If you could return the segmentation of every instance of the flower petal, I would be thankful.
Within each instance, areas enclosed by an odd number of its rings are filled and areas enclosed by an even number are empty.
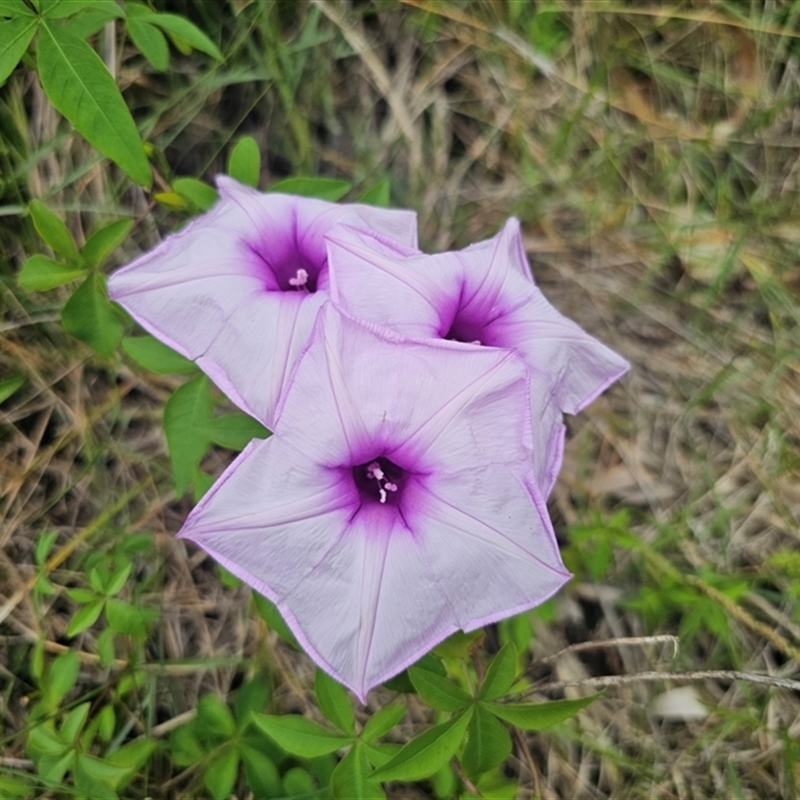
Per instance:
[[[457,266],[444,260],[442,264],[426,269],[415,268],[419,262],[428,263],[432,258],[406,247],[400,247],[370,232],[347,225],[341,225],[327,235],[332,300],[353,316],[387,327],[405,336],[424,337],[438,337],[444,324],[448,324],[455,311],[459,290]]]
[[[201,546],[230,571],[278,604],[330,552],[344,532],[357,505],[357,495],[339,473],[321,468],[279,437],[252,442],[226,471],[190,514],[178,535]]]
[[[570,577],[561,560],[552,527],[538,492],[532,491],[529,469],[523,461],[514,466],[488,465],[451,474],[438,473],[423,484],[423,492],[416,505],[406,513],[409,526],[419,537],[432,573],[441,577],[440,589],[456,613],[458,625],[462,630],[470,630],[533,607],[554,594]]]

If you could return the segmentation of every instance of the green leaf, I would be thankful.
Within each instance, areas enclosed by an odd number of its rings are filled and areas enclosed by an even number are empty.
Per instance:
[[[71,650],[58,656],[53,662],[49,671],[49,679],[44,687],[47,699],[53,707],[59,706],[64,698],[74,686],[79,672],[80,660],[77,652]]]
[[[147,335],[136,337],[127,337],[122,340],[122,349],[139,364],[150,372],[161,374],[183,374],[197,371],[196,364],[173,350],[152,336]]]
[[[360,737],[364,742],[370,742],[383,736],[395,727],[405,715],[406,709],[404,705],[396,704],[392,704],[384,707],[378,710],[365,724]]]
[[[125,102],[114,81],[101,59],[87,43],[63,28],[51,27],[45,23],[41,25],[37,49],[39,74],[43,89],[55,108],[70,121],[81,135],[102,153],[117,163],[136,183],[149,188],[152,181],[151,172],[138,131]]]
[[[113,705],[104,705],[96,717],[98,726],[97,729],[99,738],[105,742],[109,742],[113,736],[116,726],[116,716]]]
[[[355,736],[355,719],[352,706],[348,692],[343,686],[322,670],[317,669],[315,680],[315,692],[318,705],[325,717],[338,728],[351,736]]]
[[[64,753],[42,756],[39,760],[37,764],[38,771],[42,778],[55,784],[61,783],[66,772],[71,768],[75,758],[75,751],[71,748],[63,752]]]
[[[116,5],[115,0],[41,0],[41,9],[42,15],[50,19],[60,19],[71,16],[86,10],[103,10],[116,9],[113,15],[117,17],[122,16],[122,13]]]
[[[96,648],[98,657],[99,657],[101,666],[106,667],[110,666],[114,661],[115,656],[114,645],[114,632],[109,627],[101,632],[96,641]]]
[[[146,17],[149,23],[157,26],[175,38],[181,40],[193,48],[207,54],[219,61],[224,61],[222,54],[216,45],[201,31],[193,24],[185,18],[176,15],[159,13]]]
[[[372,770],[362,743],[357,741],[351,749],[339,763],[332,774],[331,783],[332,794],[335,800],[379,800],[386,797],[379,783],[369,777]]]
[[[177,178],[172,185],[173,190],[187,200],[200,211],[206,211],[216,203],[219,198],[219,194],[215,189],[204,182],[193,178]]]
[[[109,577],[104,587],[104,593],[110,596],[118,594],[124,586],[132,570],[132,562],[126,561],[120,565]]]
[[[25,382],[26,378],[23,376],[17,376],[0,381],[0,403],[2,403],[14,394]]]
[[[30,202],[28,208],[35,227],[42,239],[59,255],[71,262],[80,263],[81,259],[73,238],[63,221],[49,208],[41,200],[35,199]]]
[[[98,599],[97,593],[88,589],[74,588],[66,589],[66,593],[74,602],[82,604],[91,603]]]
[[[121,788],[138,773],[141,768],[148,760],[157,747],[156,743],[153,739],[140,738],[123,745],[109,755],[105,761],[125,771],[116,786]]]
[[[490,664],[480,690],[479,697],[487,701],[492,701],[506,694],[513,684],[516,673],[517,652],[513,642],[509,642],[499,651]]]
[[[117,633],[143,638],[147,636],[148,628],[157,618],[157,614],[154,610],[141,608],[116,598],[107,598],[106,615],[110,628]]]
[[[467,634],[462,631],[457,631],[434,648],[433,653],[437,656],[448,659],[461,660],[468,657],[478,642],[484,636],[483,629],[480,628]]]
[[[265,439],[271,434],[262,424],[243,412],[235,412],[214,418],[210,422],[208,429],[208,435],[212,442],[219,445],[233,450],[240,451],[254,438]]]
[[[0,797],[8,798],[17,797],[21,798],[33,796],[33,788],[31,784],[27,779],[17,776],[0,774]]]
[[[388,762],[375,771],[371,776],[384,782],[397,780],[408,781],[416,781],[430,776],[445,764],[455,753],[462,741],[472,715],[472,707],[447,722],[433,727],[410,741]]]
[[[169,48],[167,40],[161,30],[149,23],[146,19],[129,16],[127,20],[127,30],[133,43],[155,69],[161,72],[167,71],[169,65]]]
[[[251,136],[244,136],[237,142],[228,159],[227,172],[229,176],[246,185],[257,188],[259,183],[261,158],[257,142]]]
[[[314,782],[310,772],[301,767],[292,767],[283,775],[283,789],[280,796],[301,798],[299,800],[309,800],[309,798],[314,796]]]
[[[47,291],[79,278],[86,274],[86,268],[71,266],[53,260],[43,255],[38,254],[30,257],[26,260],[17,277],[17,281],[20,287],[27,291]]]
[[[108,6],[104,5],[96,8],[88,8],[71,18],[65,25],[69,32],[80,39],[85,39],[97,33],[107,24],[116,18],[122,17],[124,12],[112,1]]]
[[[103,800],[113,800],[118,797],[115,788],[126,776],[127,770],[101,759],[78,752],[73,772],[73,778],[76,788],[83,796],[93,798],[103,798]]]
[[[0,0],[0,16],[10,17],[12,18],[21,16],[24,17],[35,17],[35,12],[28,7],[22,0]]]
[[[88,701],[71,710],[61,725],[60,734],[62,738],[65,742],[75,743],[86,721],[91,705]]]
[[[600,695],[596,694],[588,697],[574,700],[563,700],[537,704],[508,704],[488,703],[483,706],[496,716],[516,727],[530,731],[539,731],[553,726],[575,715],[582,709],[591,704]]]
[[[250,716],[252,712],[260,712],[265,709],[270,695],[270,688],[265,679],[258,675],[237,690],[234,705],[234,712],[240,730],[250,724]]]
[[[74,614],[71,620],[66,633],[67,637],[73,637],[93,625],[99,617],[105,605],[105,598],[100,598],[81,608]]]
[[[349,182],[337,179],[312,177],[298,177],[284,179],[270,186],[268,191],[312,197],[332,202],[336,202],[349,192],[352,186]]]
[[[393,691],[408,693],[415,693],[416,691],[408,675],[408,668],[382,684],[387,688]],[[446,671],[440,660],[430,652],[419,659],[413,666],[435,673],[442,676],[446,676]]]
[[[296,715],[278,716],[253,714],[253,722],[282,748],[290,754],[306,758],[313,758],[335,752],[352,741],[350,737],[329,731],[315,722]]]
[[[21,16],[20,17],[8,20],[0,20],[0,85],[2,85],[11,74],[25,53],[35,33],[38,21],[33,17]]]
[[[198,702],[197,715],[206,730],[213,734],[213,738],[225,740],[233,736],[236,731],[236,722],[231,711],[223,700],[215,694],[209,693],[202,696]]]
[[[512,749],[511,737],[506,727],[480,703],[476,708],[471,722],[466,746],[460,761],[467,776],[474,781],[483,773],[495,767],[506,760],[510,754]]]
[[[271,798],[280,796],[282,789],[279,771],[273,760],[256,748],[246,743],[241,743],[239,749],[241,758],[244,763],[245,773],[248,788],[253,794],[255,798]]]
[[[61,755],[71,746],[61,738],[55,731],[52,726],[52,722],[37,725],[30,730],[26,746],[27,751],[35,761],[44,755]]]
[[[296,649],[301,649],[294,635],[286,623],[277,607],[269,599],[254,591],[252,595],[253,604],[257,612],[272,630],[274,630],[282,639],[290,644]]]
[[[456,686],[448,680],[436,674],[417,667],[411,667],[408,672],[412,683],[421,698],[433,708],[444,711],[454,711],[459,710],[467,706],[472,702],[472,698],[462,689]]]
[[[164,427],[173,468],[177,492],[180,496],[186,491],[210,443],[207,432],[212,416],[212,406],[209,381],[203,374],[192,379],[174,392],[167,402],[164,411]]]
[[[376,184],[365,192],[358,198],[358,202],[372,205],[380,207],[389,207],[390,203],[390,183],[388,178],[383,178]]]
[[[232,793],[238,776],[239,754],[233,747],[228,747],[210,761],[203,772],[203,783],[215,800],[226,800]]]
[[[67,332],[90,345],[100,355],[108,357],[115,351],[122,339],[124,330],[121,314],[109,301],[104,276],[98,273],[92,273],[73,294],[62,310],[62,322]]]
[[[123,218],[105,225],[93,231],[83,247],[81,253],[86,262],[95,267],[99,266],[111,255],[114,250],[124,242],[133,226],[135,220],[128,218]]]

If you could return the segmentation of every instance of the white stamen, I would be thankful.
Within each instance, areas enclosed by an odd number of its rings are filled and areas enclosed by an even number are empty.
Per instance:
[[[289,284],[299,289],[304,288],[308,280],[308,272],[303,268],[298,268],[296,272],[296,277],[288,279]]]
[[[379,500],[381,504],[386,504],[388,497],[388,493],[398,491],[397,484],[387,480],[385,473],[380,466],[379,461],[374,461],[367,465],[366,472],[367,478],[371,480],[376,480],[378,484]]]
[[[476,339],[476,340],[471,341],[470,343],[476,345],[481,345],[481,341]]]

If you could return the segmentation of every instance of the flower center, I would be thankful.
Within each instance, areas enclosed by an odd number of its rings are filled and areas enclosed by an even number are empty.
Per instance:
[[[251,255],[253,268],[261,278],[266,291],[312,294],[317,291],[320,274],[324,271],[325,265],[324,256],[320,264],[316,254],[296,241],[288,239],[284,241],[261,242],[247,243],[246,247]]]
[[[354,481],[363,499],[384,504],[396,504],[400,497],[405,476],[405,471],[388,459],[382,456],[354,467],[352,471]]]

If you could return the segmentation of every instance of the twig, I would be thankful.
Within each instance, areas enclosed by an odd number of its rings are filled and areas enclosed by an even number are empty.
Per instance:
[[[710,679],[723,680],[738,680],[796,691],[800,691],[800,681],[766,675],[730,670],[703,670],[705,671],[671,672],[650,671],[626,675],[611,675],[564,681],[552,682],[534,688],[525,693],[561,690],[568,687],[603,687],[624,685],[639,682],[670,681],[687,682]]]
[[[655,636],[631,637],[625,637],[603,640],[576,643],[554,653],[534,661],[532,665],[546,664],[554,661],[567,654],[586,650],[624,646],[649,645],[670,642],[673,646],[673,658],[677,655],[679,648],[679,637],[672,635],[653,635]]]
[[[27,759],[23,759],[11,757],[0,757],[0,767],[5,767],[10,769],[27,770],[34,770],[34,761]]]

